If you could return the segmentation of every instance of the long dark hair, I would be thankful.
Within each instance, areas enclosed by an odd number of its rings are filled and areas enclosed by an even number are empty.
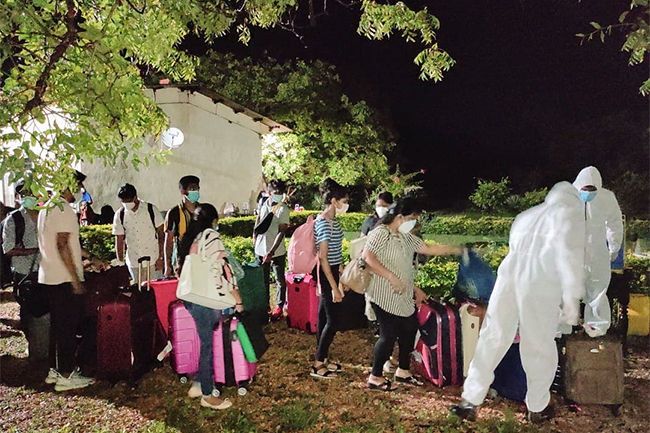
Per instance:
[[[324,203],[327,205],[331,204],[332,199],[334,198],[338,200],[341,200],[348,196],[348,189],[338,183],[332,179],[328,177],[323,181],[319,187],[319,192],[321,193]]]
[[[389,225],[393,222],[397,215],[401,215],[406,216],[413,214],[422,214],[422,208],[420,204],[415,199],[410,197],[399,199],[399,200],[389,207],[388,213],[380,220],[381,224],[385,225]]]
[[[215,219],[218,220],[218,213],[215,207],[208,203],[200,203],[195,210],[194,216],[181,240],[178,250],[179,263],[183,265],[185,258],[189,253],[192,244],[198,235],[207,229],[212,228],[212,225]],[[180,215],[181,219],[184,216]]]

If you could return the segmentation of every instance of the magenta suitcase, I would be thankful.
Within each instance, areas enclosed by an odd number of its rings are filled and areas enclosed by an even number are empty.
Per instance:
[[[170,304],[178,299],[176,295],[176,292],[178,281],[177,279],[159,279],[161,280],[150,281],[150,286],[154,293],[158,318],[166,334],[169,328],[169,319],[168,317],[170,309]]]
[[[298,274],[286,273],[287,293],[287,326],[299,329],[315,334],[318,328],[318,310],[319,300],[316,282],[311,274]]]
[[[236,332],[238,320],[234,317],[232,320],[222,321],[214,332],[213,348],[214,354],[214,358],[215,382],[221,385],[238,387],[238,394],[244,396],[247,392],[247,385],[256,374],[257,364],[248,362],[237,336]],[[224,326],[226,326],[227,332],[224,333]]]
[[[200,343],[194,319],[184,305],[181,300],[170,303],[168,316],[169,320],[168,336],[172,344],[172,350],[171,359],[172,367],[177,374],[181,375],[181,382],[186,384],[187,380],[186,375],[191,375],[198,371],[198,367],[200,351]]]

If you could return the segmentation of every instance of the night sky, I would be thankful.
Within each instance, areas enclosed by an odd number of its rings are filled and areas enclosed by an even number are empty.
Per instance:
[[[290,32],[255,30],[249,47],[235,46],[232,36],[215,42],[214,49],[255,56],[265,52],[281,60],[297,57],[324,60],[337,66],[347,94],[356,99],[363,99],[391,116],[397,135],[398,150],[392,159],[408,171],[425,169],[425,187],[435,207],[451,206],[467,198],[479,178],[496,180],[509,175],[516,192],[550,185],[560,180],[572,180],[583,166],[594,164],[600,169],[605,180],[629,162],[640,170],[648,170],[648,100],[638,93],[638,88],[648,75],[648,64],[627,67],[628,55],[619,50],[625,38],[616,32],[602,44],[599,39],[581,44],[575,34],[590,32],[589,22],[614,23],[629,4],[629,0],[476,0],[465,2],[453,0],[406,1],[415,10],[425,5],[442,22],[437,41],[457,62],[440,83],[420,81],[418,67],[411,62],[422,46],[408,43],[398,36],[386,41],[370,41],[356,34],[359,14],[328,2],[330,16],[320,17],[316,29],[301,29],[302,42]]]

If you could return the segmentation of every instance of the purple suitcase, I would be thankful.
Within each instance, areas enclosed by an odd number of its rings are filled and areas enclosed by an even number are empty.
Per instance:
[[[198,367],[200,351],[200,343],[194,319],[185,307],[182,301],[175,301],[169,305],[169,328],[168,335],[172,344],[172,352],[171,359],[172,367],[177,374],[181,375],[181,382],[186,383],[187,379],[184,375],[189,375],[198,371]]]

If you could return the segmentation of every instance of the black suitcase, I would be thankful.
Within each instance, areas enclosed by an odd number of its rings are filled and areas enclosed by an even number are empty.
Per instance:
[[[365,314],[365,295],[350,291],[346,291],[342,302],[335,304],[338,317],[339,331],[343,332],[348,330],[363,329],[369,326]]]

